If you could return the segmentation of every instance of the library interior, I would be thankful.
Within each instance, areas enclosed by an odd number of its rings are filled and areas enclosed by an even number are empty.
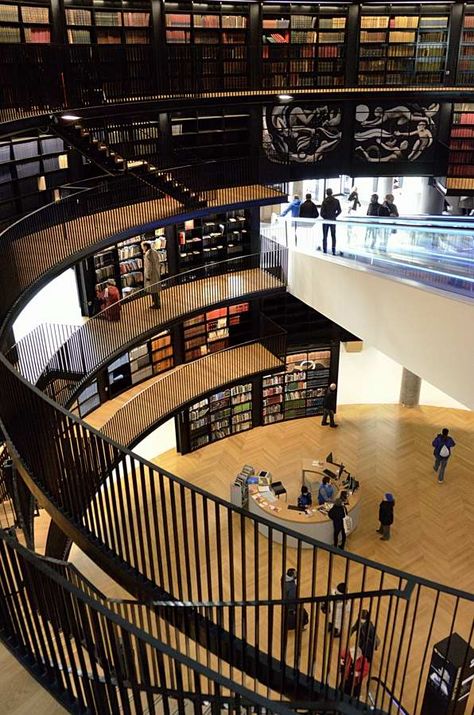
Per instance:
[[[471,715],[474,711],[474,377],[474,95],[474,4],[460,0],[319,0],[0,0],[0,702],[6,715],[80,713],[91,715],[251,715],[357,715]]]

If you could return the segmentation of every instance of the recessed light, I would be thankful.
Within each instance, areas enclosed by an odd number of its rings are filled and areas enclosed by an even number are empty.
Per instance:
[[[81,119],[82,118],[77,115],[73,114],[63,114],[65,115],[61,115],[60,119],[64,121],[77,121]]]
[[[280,101],[291,101],[293,100],[293,96],[286,94],[281,94],[277,96]]]

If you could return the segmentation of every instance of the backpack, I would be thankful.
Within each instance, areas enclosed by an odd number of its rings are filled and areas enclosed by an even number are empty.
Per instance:
[[[440,449],[439,452],[439,456],[443,458],[446,458],[450,456],[450,452],[449,447],[445,444],[443,444]]]
[[[390,211],[388,207],[384,205],[380,205],[378,215],[382,217],[389,217],[390,215]]]

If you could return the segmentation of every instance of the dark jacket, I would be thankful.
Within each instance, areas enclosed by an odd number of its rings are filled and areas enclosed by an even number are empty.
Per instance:
[[[358,644],[364,657],[371,662],[373,658],[373,654],[377,644],[376,633],[374,625],[368,620],[360,622],[359,639]],[[351,629],[351,635],[357,631],[359,627],[359,621],[357,621]]]
[[[343,518],[347,515],[347,511],[345,507],[341,505],[334,505],[328,513],[329,518],[334,522],[334,526],[338,529],[343,528]]]
[[[336,411],[336,390],[331,390],[328,388],[324,397],[323,402],[323,409],[329,410]]]
[[[389,209],[381,204],[377,202],[370,202],[368,206],[367,213],[368,216],[389,216],[390,214]]]
[[[394,519],[393,512],[394,506],[394,502],[385,501],[385,500],[380,503],[379,508],[379,520],[382,525],[388,526],[393,524]]]
[[[384,201],[383,206],[387,209],[389,213],[388,215],[394,217],[398,217],[399,215],[398,209],[394,203],[390,203],[386,201]]]
[[[451,454],[451,448],[455,446],[455,442],[449,435],[445,438],[442,434],[438,434],[434,440],[433,439],[432,445],[434,448],[434,455],[437,457],[442,458],[440,455],[440,450],[444,444],[448,449]],[[448,459],[450,454],[449,456],[443,458]]]
[[[348,198],[348,202],[352,202],[352,210],[357,210],[357,207],[362,205],[361,204],[358,197],[358,192],[356,191],[352,191],[354,192],[351,192]]]
[[[282,598],[290,600],[296,599],[297,595],[297,587],[295,579],[288,580],[286,575],[282,577]],[[297,606],[293,605],[292,607],[294,608]]]
[[[338,199],[331,196],[324,199],[321,205],[320,213],[322,218],[329,220],[335,220],[341,212],[341,207]]]
[[[300,205],[299,216],[301,218],[319,218],[319,213],[317,207],[312,200],[306,200]]]
[[[298,497],[298,506],[300,507],[302,506],[307,507],[312,505],[312,497],[310,493],[309,492],[305,494],[300,494]]]

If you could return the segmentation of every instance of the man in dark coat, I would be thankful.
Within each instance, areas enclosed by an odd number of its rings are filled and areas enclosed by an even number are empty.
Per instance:
[[[379,506],[379,516],[380,526],[376,533],[382,533],[381,540],[390,540],[390,528],[394,520],[393,510],[395,504],[393,495],[390,493],[386,493],[383,500]]]
[[[340,498],[337,498],[333,506],[328,513],[329,518],[333,521],[334,537],[334,546],[344,549],[346,540],[346,535],[344,527],[344,518],[347,514],[347,511]],[[341,542],[339,545],[339,535],[341,535]]]
[[[336,411],[336,383],[331,383],[324,397],[323,404],[323,415],[321,424],[324,426],[327,425],[328,416],[329,418],[331,427],[334,428],[338,426],[334,420],[334,415]]]
[[[301,204],[299,214],[299,218],[315,219],[319,217],[319,213],[316,205],[311,199],[311,194],[307,193],[305,197],[305,201]]]
[[[378,646],[378,640],[374,626],[370,620],[369,613],[365,608],[361,613],[360,617],[353,626],[350,632],[351,635],[359,630],[358,645],[361,650],[364,657],[370,662],[372,662],[374,651]]]
[[[321,217],[329,221],[335,221],[341,212],[341,207],[339,201],[333,195],[332,189],[328,188],[326,191],[326,196],[321,205]],[[332,254],[336,256],[336,227],[335,223],[323,223],[323,252],[327,254],[327,239],[328,231],[331,231],[332,245]]]

